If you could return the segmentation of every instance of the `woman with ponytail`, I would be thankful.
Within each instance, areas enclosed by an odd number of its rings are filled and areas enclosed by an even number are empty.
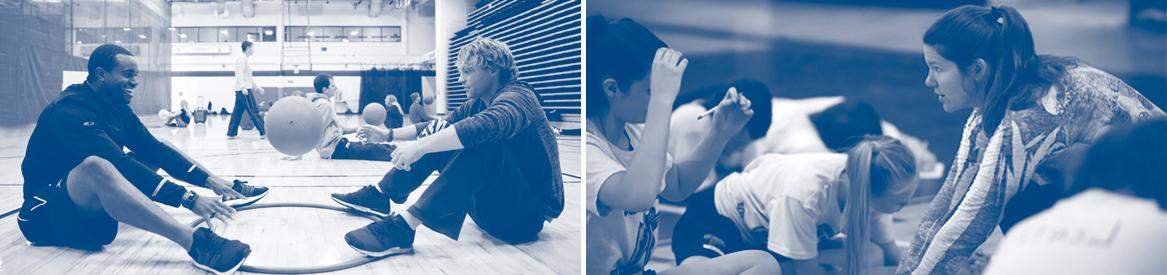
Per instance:
[[[933,90],[945,111],[954,112],[972,109],[964,128],[954,162],[941,189],[934,198],[898,271],[902,274],[951,274],[964,270],[974,252],[999,225],[1005,234],[1017,222],[1049,207],[1060,197],[1065,159],[1078,153],[1109,127],[1137,122],[1163,116],[1163,111],[1117,77],[1090,66],[1075,58],[1037,55],[1028,25],[1016,10],[1007,6],[962,6],[947,12],[930,27],[923,36],[924,56],[929,69],[925,85]]]
[[[782,270],[802,274],[822,274],[818,249],[821,242],[844,236],[845,262],[841,263],[846,274],[869,274],[868,269],[875,264],[893,265],[899,262],[900,250],[895,246],[891,226],[891,216],[906,205],[918,183],[914,156],[904,145],[895,139],[883,136],[869,136],[849,149],[845,153],[771,154],[759,157],[742,172],[729,175],[712,188],[694,195],[675,228],[673,236],[673,251],[679,263],[747,249],[766,249],[780,259]],[[823,259],[824,264],[840,264]]]
[[[688,63],[681,53],[672,49],[641,25],[629,19],[610,21],[601,15],[587,17],[587,79],[586,182],[587,274],[655,274],[656,271],[645,269],[655,245],[658,215],[655,206],[659,197],[679,201],[689,197],[713,168],[718,155],[732,136],[740,131],[752,114],[748,99],[732,91],[722,100],[712,118],[713,130],[698,144],[689,151],[674,158],[666,152],[671,110],[679,90],[682,76]],[[706,261],[686,263],[674,268],[663,270],[659,274],[773,274],[780,271],[774,259],[762,251],[745,251]]]

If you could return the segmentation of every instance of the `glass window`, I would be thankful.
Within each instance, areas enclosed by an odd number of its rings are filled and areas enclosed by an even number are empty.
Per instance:
[[[97,29],[87,28],[81,28],[76,30],[76,34],[75,43],[82,44],[82,43],[87,44],[96,44],[102,42],[97,33]]]
[[[196,42],[216,42],[218,37],[218,29],[214,27],[198,27],[198,38]]]
[[[302,27],[290,26],[285,28],[284,36],[284,40],[290,42],[304,42],[304,28]]]
[[[320,41],[329,42],[339,42],[343,40],[342,27],[321,27],[323,34]]]
[[[364,42],[365,38],[361,27],[344,27],[342,31],[344,36],[351,42]]]
[[[402,41],[402,28],[399,26],[286,26],[284,36],[286,41],[293,42],[343,42],[347,40],[349,42],[387,42],[398,43]],[[251,27],[239,27],[239,32],[249,32],[252,30],[259,32],[265,41],[276,41],[274,34],[275,27],[264,27],[256,29]],[[269,30],[271,33],[272,38],[267,38]]]
[[[240,42],[245,41],[260,42],[261,39],[258,27],[236,27],[235,30],[237,34],[232,42]]]
[[[238,33],[236,29],[232,27],[219,27],[218,30],[217,42],[239,42],[235,36]]]
[[[386,38],[382,41],[389,42],[401,42],[401,27],[383,27],[383,34]]]
[[[363,30],[366,36],[366,42],[380,42],[385,38],[382,34],[381,28],[377,27],[364,27]]]
[[[267,42],[275,42],[276,40],[276,28],[274,27],[262,27],[262,41]]]
[[[174,41],[181,42],[197,42],[198,38],[198,28],[188,27],[183,28],[177,28],[177,39]]]
[[[324,29],[323,31],[322,27],[315,26],[313,27],[308,27],[306,30],[306,34],[310,40],[311,39],[314,42],[318,42],[322,41],[321,39],[324,34]]]
[[[151,28],[135,28],[133,32],[132,32],[135,37],[130,41],[134,41],[138,43],[149,43],[151,40]]]

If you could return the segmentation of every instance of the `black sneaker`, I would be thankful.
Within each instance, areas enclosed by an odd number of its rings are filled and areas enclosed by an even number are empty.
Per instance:
[[[188,253],[194,261],[195,266],[206,271],[216,274],[229,274],[233,273],[240,268],[245,260],[251,252],[250,246],[239,241],[222,238],[206,228],[201,227],[195,230],[193,237],[193,242]]]
[[[416,231],[410,228],[404,219],[398,215],[394,215],[383,220],[372,223],[359,229],[348,232],[344,237],[347,244],[355,250],[365,255],[373,257],[378,257],[406,253],[412,251],[412,246],[415,237]]]
[[[237,208],[253,204],[266,196],[269,192],[269,187],[247,185],[248,182],[236,179],[233,183],[232,189],[237,192],[245,196],[245,198],[230,200],[224,200],[224,203],[232,207]]]
[[[367,185],[354,192],[345,194],[335,193],[331,195],[332,199],[338,203],[346,207],[362,212],[384,217],[388,216],[390,212],[390,205],[389,198],[371,185]]]

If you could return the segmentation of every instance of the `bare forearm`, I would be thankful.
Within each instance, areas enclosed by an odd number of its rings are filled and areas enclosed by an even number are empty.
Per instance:
[[[342,132],[342,134],[350,134],[358,131],[360,127],[349,127],[339,123],[338,124]]]
[[[464,147],[454,127],[448,127],[432,135],[426,136],[418,141],[421,147],[425,153],[435,153],[463,149]]]
[[[677,156],[676,166],[677,172],[676,184],[667,186],[662,196],[671,201],[679,201],[683,200],[694,192],[702,183],[706,179],[708,174],[712,171],[725,147],[729,140],[729,136],[722,131],[709,131],[702,139],[692,150],[685,152],[681,155]]]
[[[416,139],[418,134],[416,126],[412,125],[408,125],[400,128],[395,128],[390,131],[392,141],[393,140],[409,140]]]
[[[660,191],[660,183],[666,172],[666,156],[670,111],[673,99],[669,98],[660,98],[653,94],[648,107],[646,122],[642,135],[634,152],[631,163],[625,172],[615,175],[604,184],[600,191],[600,200],[606,205],[613,208],[632,211],[643,211],[653,206]]]
[[[884,265],[895,265],[899,263],[902,258],[903,254],[901,250],[897,247],[894,241],[886,243],[877,244],[883,252],[884,258]]]

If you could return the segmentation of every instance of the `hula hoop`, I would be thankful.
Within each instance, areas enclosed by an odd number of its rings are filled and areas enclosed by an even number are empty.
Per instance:
[[[384,258],[389,256],[384,256],[380,257],[363,257],[336,264],[316,267],[291,268],[283,267],[272,267],[256,266],[245,264],[240,267],[240,271],[260,273],[277,274],[293,274],[320,273],[338,271],[366,264],[370,262]],[[381,218],[343,207],[322,204],[308,203],[266,203],[264,204],[255,204],[242,207],[235,209],[238,211],[266,208],[293,207],[325,209],[354,214],[375,221],[380,221]],[[190,224],[191,227],[196,227],[206,221],[205,219],[200,217]]]

